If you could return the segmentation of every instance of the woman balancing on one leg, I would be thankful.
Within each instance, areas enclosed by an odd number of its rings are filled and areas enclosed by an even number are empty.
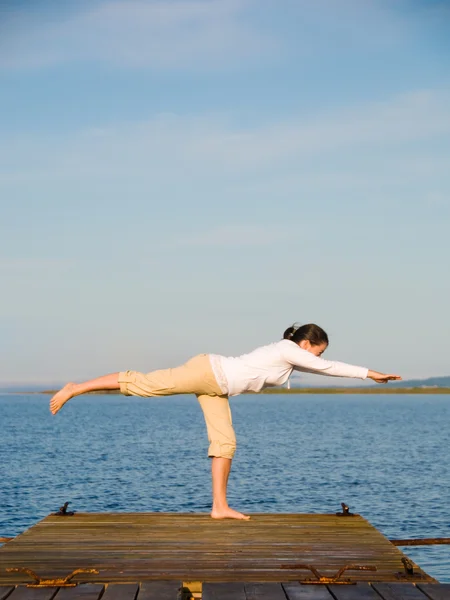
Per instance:
[[[247,392],[258,392],[267,387],[283,385],[294,370],[331,376],[365,379],[369,377],[378,383],[386,383],[390,380],[399,380],[400,376],[383,374],[369,369],[344,363],[325,360],[320,357],[328,345],[328,336],[322,328],[312,323],[299,327],[290,327],[285,331],[283,340],[257,349],[248,354],[233,358],[216,355],[198,355],[177,368],[153,371],[147,374],[131,371],[110,374],[79,384],[69,383],[50,400],[50,409],[53,414],[57,413],[67,401],[74,397],[88,392],[119,389],[125,395],[149,397],[192,393],[197,396],[204,414],[210,444],[208,456],[212,458],[212,474],[213,504],[211,516],[217,519],[229,518],[246,519],[250,517],[229,508],[226,497],[227,483],[236,446],[235,434],[233,429],[228,397]]]

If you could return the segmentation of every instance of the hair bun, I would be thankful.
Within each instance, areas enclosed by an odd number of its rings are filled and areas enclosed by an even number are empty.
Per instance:
[[[285,331],[283,335],[283,339],[291,340],[295,343],[299,343],[304,340],[309,341],[312,346],[317,346],[323,344],[328,345],[329,341],[326,333],[322,328],[315,324],[308,324],[302,325],[294,324]]]
[[[287,329],[286,330],[283,335],[283,339],[288,339],[288,340],[292,339],[294,335],[297,328],[298,327],[292,326]]]

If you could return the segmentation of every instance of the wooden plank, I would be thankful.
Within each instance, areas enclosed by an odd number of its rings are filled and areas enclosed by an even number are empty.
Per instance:
[[[446,545],[450,544],[450,537],[440,537],[438,538],[426,538],[404,539],[390,539],[391,543],[397,546],[414,546],[437,545]]]
[[[380,597],[372,587],[367,583],[358,582],[356,585],[330,585],[329,588],[336,600],[380,600]]]
[[[28,588],[25,586],[18,586],[12,593],[8,598],[8,600],[52,600],[57,592],[57,588]]]
[[[287,600],[281,583],[265,583],[244,583],[246,600]]]
[[[6,600],[6,599],[13,590],[15,588],[11,586],[0,586],[0,600]]]
[[[426,596],[412,583],[377,583],[372,585],[374,588],[384,600],[426,600]]]
[[[181,586],[181,581],[167,581],[161,580],[159,581],[146,581],[141,583],[138,596],[138,600],[177,600]]]
[[[450,584],[419,584],[417,587],[426,594],[427,597],[431,600],[450,600]]]
[[[138,593],[139,589],[139,585],[136,583],[127,584],[129,583],[120,583],[116,584],[108,584],[104,593],[102,596],[102,600],[136,600]]]
[[[202,587],[202,600],[246,600],[244,582],[230,582],[228,583],[204,583]]]
[[[60,588],[54,600],[99,600],[105,587],[101,584],[80,584],[75,587],[67,588]]]
[[[318,585],[303,585],[297,582],[288,582],[282,584],[283,588],[288,600],[333,600],[333,597],[326,586]]]
[[[107,582],[111,583],[159,580],[215,582],[264,582],[297,581],[308,574],[291,567],[300,563],[313,565],[322,573],[331,575],[347,564],[372,565],[378,567],[376,572],[355,571],[350,574],[355,581],[396,581],[395,573],[404,570],[401,560],[405,555],[362,517],[339,518],[334,515],[274,514],[253,515],[251,521],[246,522],[230,520],[217,521],[204,514],[107,513],[101,514],[77,513],[71,517],[47,517],[0,549],[0,560],[5,569],[0,572],[0,584],[18,584],[28,581],[27,575],[5,572],[8,567],[29,567],[39,574],[48,577],[64,577],[76,568],[97,569],[100,574],[84,574],[76,578],[80,581],[92,583]],[[433,578],[425,575],[423,581],[434,582]],[[424,572],[415,567],[419,575]]]

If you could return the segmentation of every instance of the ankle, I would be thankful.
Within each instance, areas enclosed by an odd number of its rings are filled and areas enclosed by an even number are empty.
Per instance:
[[[71,395],[71,397],[73,397],[81,394],[82,393],[80,389],[79,390],[80,385],[72,382],[69,382],[65,387],[67,388]]]
[[[229,506],[226,500],[224,501],[217,502],[213,501],[212,510],[219,510],[219,511],[230,508],[229,507]]]

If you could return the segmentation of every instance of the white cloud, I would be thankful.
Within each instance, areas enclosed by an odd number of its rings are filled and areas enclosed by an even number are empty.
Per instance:
[[[407,18],[401,2],[395,6],[380,0],[283,0],[282,5],[276,0],[91,0],[75,5],[78,10],[67,13],[61,7],[50,14],[44,11],[17,9],[8,16],[0,38],[0,69],[39,68],[76,62],[97,62],[124,67],[166,69],[213,69],[264,61],[277,61],[288,52],[300,60],[310,61],[312,57],[329,52],[330,44],[338,52],[378,48],[386,49],[415,39],[418,18],[412,11]],[[423,10],[419,18],[436,18]]]
[[[424,198],[424,202],[432,208],[438,209],[446,206],[450,206],[450,190],[446,193],[434,190],[431,190],[426,193]]]
[[[286,228],[282,228],[272,225],[261,225],[257,224],[251,225],[235,224],[237,225],[222,225],[197,234],[183,237],[178,237],[170,242],[170,246],[182,247],[185,246],[193,247],[197,246],[202,247],[225,247],[230,246],[234,247],[251,246],[267,246],[288,235],[290,229]]]
[[[326,166],[326,158],[333,157],[334,161],[350,153],[355,161],[369,151],[387,156],[389,152],[405,173],[413,166],[415,175],[429,176],[443,165],[442,151],[431,157],[427,146],[437,140],[440,144],[450,133],[449,93],[445,91],[419,91],[398,96],[386,101],[308,118],[293,118],[287,121],[263,125],[250,129],[238,126],[220,117],[203,117],[163,115],[145,122],[128,123],[102,130],[85,131],[67,136],[22,136],[0,142],[0,182],[15,184],[24,179],[42,181],[46,179],[112,177],[137,178],[141,181],[172,181],[175,176],[182,180],[200,177],[202,181],[217,181],[217,177],[245,177],[256,172],[263,176],[297,176],[303,167],[307,167],[309,176],[316,176],[310,170],[311,164]],[[346,177],[336,171],[336,177]]]
[[[0,255],[0,272],[13,272],[20,275],[30,271],[34,272],[38,271],[59,270],[57,271],[64,270],[74,263],[65,259],[49,258],[24,258],[2,257]]]
[[[126,67],[177,68],[209,68],[270,54],[275,48],[275,41],[267,35],[260,33],[242,16],[248,4],[247,0],[119,0],[112,2],[95,3],[77,14],[66,17],[60,16],[57,22],[44,22],[42,16],[36,15],[19,14],[2,33],[0,68],[34,68],[57,65],[75,61],[103,62]]]

